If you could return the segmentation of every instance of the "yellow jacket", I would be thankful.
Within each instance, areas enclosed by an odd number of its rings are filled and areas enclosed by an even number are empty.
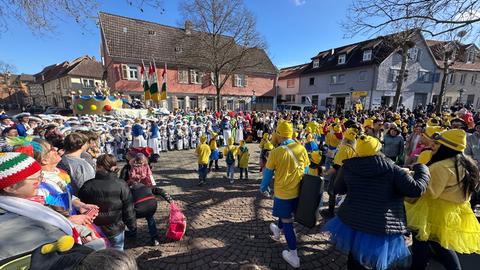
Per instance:
[[[234,160],[237,155],[237,150],[238,150],[236,146],[232,145],[229,145],[225,147],[223,153],[225,158],[226,157],[229,151],[233,151],[232,152],[234,158]]]
[[[299,196],[300,183],[303,176],[305,168],[310,165],[310,161],[306,149],[299,143],[294,142],[287,145],[291,150],[297,159],[299,167],[297,168],[294,161],[288,151],[282,146],[273,149],[270,153],[265,167],[268,169],[273,170],[275,175],[274,186],[274,193],[277,198],[286,200],[296,198]]]
[[[341,140],[336,137],[334,133],[330,132],[329,131],[326,135],[326,137],[325,142],[327,146],[337,147],[340,144]]]
[[[200,164],[205,165],[209,163],[209,157],[211,153],[211,149],[210,148],[206,143],[201,143],[203,144],[198,145],[196,149],[196,153],[198,156],[198,164]]]
[[[429,168],[431,175],[431,179],[427,188],[427,190],[424,196],[428,196],[434,199],[440,199],[455,203],[463,203],[469,200],[465,195],[463,189],[463,185],[458,183],[456,175],[455,162],[455,158],[452,158],[436,162],[430,165]],[[459,175],[458,179],[461,181],[465,175],[465,170],[462,166],[458,166]]]
[[[242,151],[242,148],[239,147],[237,150],[239,162],[239,167],[242,168],[248,168],[248,165],[250,154],[247,147],[245,145],[246,151]]]
[[[210,143],[210,149],[212,150],[216,150],[217,148],[217,144],[216,140],[211,140]]]
[[[333,160],[334,164],[341,166],[343,165],[343,161],[347,159],[349,159],[356,156],[356,154],[353,146],[346,144],[340,144],[336,153]]]

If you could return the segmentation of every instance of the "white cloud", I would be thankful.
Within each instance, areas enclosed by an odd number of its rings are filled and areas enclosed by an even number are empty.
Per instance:
[[[296,6],[300,6],[306,4],[306,0],[293,0],[293,1],[295,5]]]

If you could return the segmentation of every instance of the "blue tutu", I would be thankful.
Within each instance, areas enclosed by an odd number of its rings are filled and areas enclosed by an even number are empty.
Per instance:
[[[215,150],[212,150],[209,158],[211,162],[212,161],[220,159],[219,158],[219,152],[216,148]]]
[[[396,266],[404,267],[408,266],[410,258],[410,252],[407,247],[404,237],[400,234],[384,235],[367,233],[356,230],[345,224],[337,216],[325,224],[322,230],[330,233],[330,241],[335,244],[336,248],[346,253],[351,253],[356,260],[365,267],[380,270],[384,270]]]

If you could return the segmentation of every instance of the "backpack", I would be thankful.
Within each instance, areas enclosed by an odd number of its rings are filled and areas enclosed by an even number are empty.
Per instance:
[[[228,151],[226,158],[226,161],[227,165],[230,165],[234,164],[235,160],[233,155],[233,151]]]

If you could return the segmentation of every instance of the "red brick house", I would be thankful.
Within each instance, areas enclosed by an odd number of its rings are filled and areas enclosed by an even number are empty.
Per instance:
[[[107,73],[107,83],[112,92],[120,92],[138,98],[143,97],[139,66],[144,59],[146,67],[154,59],[156,63],[158,77],[161,83],[161,76],[165,63],[167,64],[167,84],[168,94],[167,103],[169,109],[215,109],[215,96],[216,92],[214,86],[203,82],[209,78],[206,71],[201,63],[196,62],[191,58],[187,56],[186,51],[196,49],[194,43],[185,44],[183,37],[189,35],[188,22],[185,29],[104,13],[100,13],[101,48],[102,60]],[[247,69],[241,74],[236,74],[227,82],[222,90],[222,107],[232,110],[247,110],[251,108],[252,96],[256,97],[255,109],[273,109],[277,75],[277,70],[264,50],[255,50],[255,58],[262,63]]]

